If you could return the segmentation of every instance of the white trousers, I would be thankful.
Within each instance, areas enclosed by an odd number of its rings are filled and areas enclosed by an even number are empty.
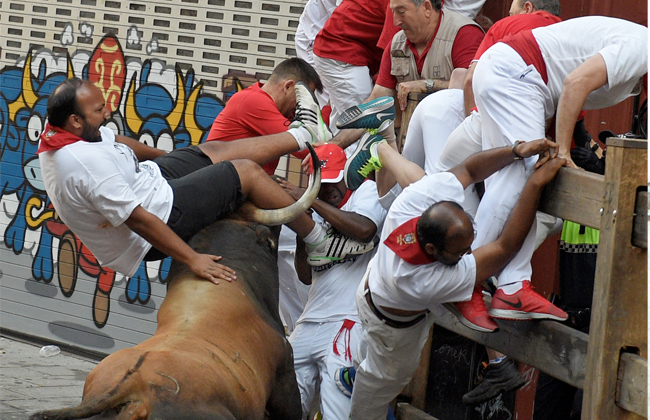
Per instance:
[[[387,326],[384,321],[379,320],[368,305],[365,298],[365,277],[356,293],[357,310],[364,328],[363,338],[355,359],[356,375],[353,388],[350,418],[354,420],[386,420],[388,405],[402,390],[409,382],[417,369],[422,349],[427,341],[430,329],[435,319],[431,314],[427,314],[426,318],[409,328],[398,329]]]
[[[304,60],[316,69],[316,67],[313,56],[313,48],[314,40],[309,38],[305,33],[303,27],[299,25],[295,34],[295,42],[296,56]],[[329,95],[326,87],[325,86],[322,92],[314,92],[321,108],[329,103]]]
[[[514,50],[505,44],[498,43],[488,50],[477,63],[473,83],[475,100],[481,117],[482,127],[483,150],[505,146],[511,146],[517,140],[529,141],[544,138],[546,119],[553,115],[554,107],[548,88],[535,68],[526,64]],[[479,206],[476,218],[477,236],[473,246],[478,247],[494,241],[500,236],[506,221],[518,199],[538,157],[532,157],[527,159],[514,162],[496,173],[486,180],[486,191]],[[535,248],[536,236],[536,223],[531,228],[521,249],[498,276],[498,287],[513,283],[531,279],[532,271],[530,261]]]
[[[330,129],[334,135],[339,131],[336,127],[336,120],[346,109],[364,102],[370,94],[373,87],[373,83],[367,66],[356,66],[343,62],[332,59],[318,57],[314,54],[314,61],[316,65],[316,69],[321,79],[329,94],[332,111],[330,118]],[[346,154],[350,154],[356,149],[356,145],[346,148]]]
[[[352,360],[349,356],[354,357],[363,332],[362,326],[357,322],[348,333],[342,332],[336,339],[344,321],[335,322],[302,322],[298,324],[289,339],[293,348],[295,371],[300,392],[303,414],[303,419],[307,419],[318,389],[317,385],[320,384],[320,410],[324,420],[344,420],[349,417],[351,404],[351,400],[338,389],[334,377],[336,370],[343,367],[352,366]],[[339,354],[334,353],[335,345]]]
[[[310,286],[304,284],[299,279],[294,266],[294,261],[296,242],[295,233],[283,225],[279,239],[278,256],[279,292],[279,308],[280,316],[288,334],[292,332],[296,322],[302,313],[308,297]]]
[[[464,136],[466,129],[462,128],[466,121],[464,109],[464,97],[462,89],[445,89],[429,95],[420,102],[414,111],[410,120],[402,155],[422,168],[429,174],[440,172],[440,160],[446,151],[446,162],[454,164],[442,170],[447,170],[459,164],[471,154],[481,150],[480,137],[480,119],[478,134],[470,137]],[[461,204],[466,212],[475,217],[479,201],[474,185],[465,189],[465,200]],[[470,119],[471,129],[475,131],[474,120]],[[449,142],[453,140],[454,146],[450,147]]]

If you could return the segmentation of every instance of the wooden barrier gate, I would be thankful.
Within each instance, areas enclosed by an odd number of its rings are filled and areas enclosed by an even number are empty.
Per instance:
[[[447,312],[438,317],[436,324],[479,343],[509,355],[519,361],[535,367],[556,378],[584,390],[582,420],[627,420],[647,418],[648,401],[647,305],[647,221],[648,213],[647,140],[608,138],[605,176],[563,167],[553,182],[546,187],[540,205],[540,210],[558,217],[601,230],[589,335],[553,321],[525,322],[501,321],[499,333],[482,333],[469,329],[458,322],[455,316]],[[423,412],[430,350],[425,346],[419,370],[405,392],[411,398],[412,404],[398,404],[397,417],[401,420],[422,420],[434,418]]]

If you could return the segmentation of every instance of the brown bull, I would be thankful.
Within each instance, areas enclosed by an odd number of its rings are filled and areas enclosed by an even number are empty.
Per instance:
[[[215,285],[199,278],[181,264],[173,263],[169,276],[170,280],[167,295],[158,312],[158,327],[153,337],[132,348],[119,351],[107,357],[91,371],[86,381],[82,402],[78,407],[35,414],[32,419],[114,418],[119,419],[265,419],[289,419],[301,419],[300,397],[296,382],[291,348],[284,336],[284,331],[278,313],[278,286],[276,238],[266,226],[222,219],[202,231],[189,242],[198,252],[223,255],[222,263],[236,270],[238,280]]]
[[[36,413],[30,419],[111,419],[220,420],[224,419],[251,420],[266,419],[289,420],[301,418],[300,396],[293,367],[292,349],[285,337],[278,310],[279,290],[277,263],[277,240],[279,229],[273,235],[266,225],[227,219],[213,223],[193,237],[189,244],[200,253],[219,255],[224,258],[219,262],[232,268],[237,272],[237,280],[216,285],[199,278],[184,265],[174,262],[170,270],[167,294],[159,309],[157,330],[151,338],[133,348],[121,350],[107,357],[92,370],[86,380],[81,404],[77,407]],[[283,210],[260,210],[251,205],[243,206],[239,213],[246,218],[270,225],[286,223],[308,208],[320,189],[320,164],[314,151],[309,147],[316,170],[302,199]]]

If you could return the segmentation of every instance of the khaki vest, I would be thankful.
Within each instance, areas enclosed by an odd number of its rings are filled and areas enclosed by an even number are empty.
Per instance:
[[[407,38],[403,30],[394,35],[391,46],[391,75],[395,76],[398,82],[426,79],[438,79],[449,80],[454,68],[452,62],[452,49],[455,38],[461,27],[468,25],[474,25],[481,28],[475,21],[453,11],[445,10],[441,17],[441,21],[434,40],[426,56],[421,75],[417,73],[417,68],[414,56],[406,42]]]

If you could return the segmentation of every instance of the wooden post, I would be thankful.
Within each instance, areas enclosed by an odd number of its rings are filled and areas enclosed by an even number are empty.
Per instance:
[[[587,360],[582,418],[586,420],[627,420],[643,418],[616,405],[617,375],[622,352],[633,352],[647,360],[647,249],[632,246],[633,222],[638,188],[647,186],[647,141],[616,138],[610,138],[607,142],[607,157],[605,181],[605,192],[600,230],[600,235]]]
[[[408,94],[407,107],[402,113],[401,118],[401,123],[399,135],[397,139],[397,146],[400,153],[402,152],[406,137],[409,122],[415,109],[421,100],[427,96],[427,93],[414,93],[412,92]],[[397,109],[399,106],[396,101],[395,105]]]

